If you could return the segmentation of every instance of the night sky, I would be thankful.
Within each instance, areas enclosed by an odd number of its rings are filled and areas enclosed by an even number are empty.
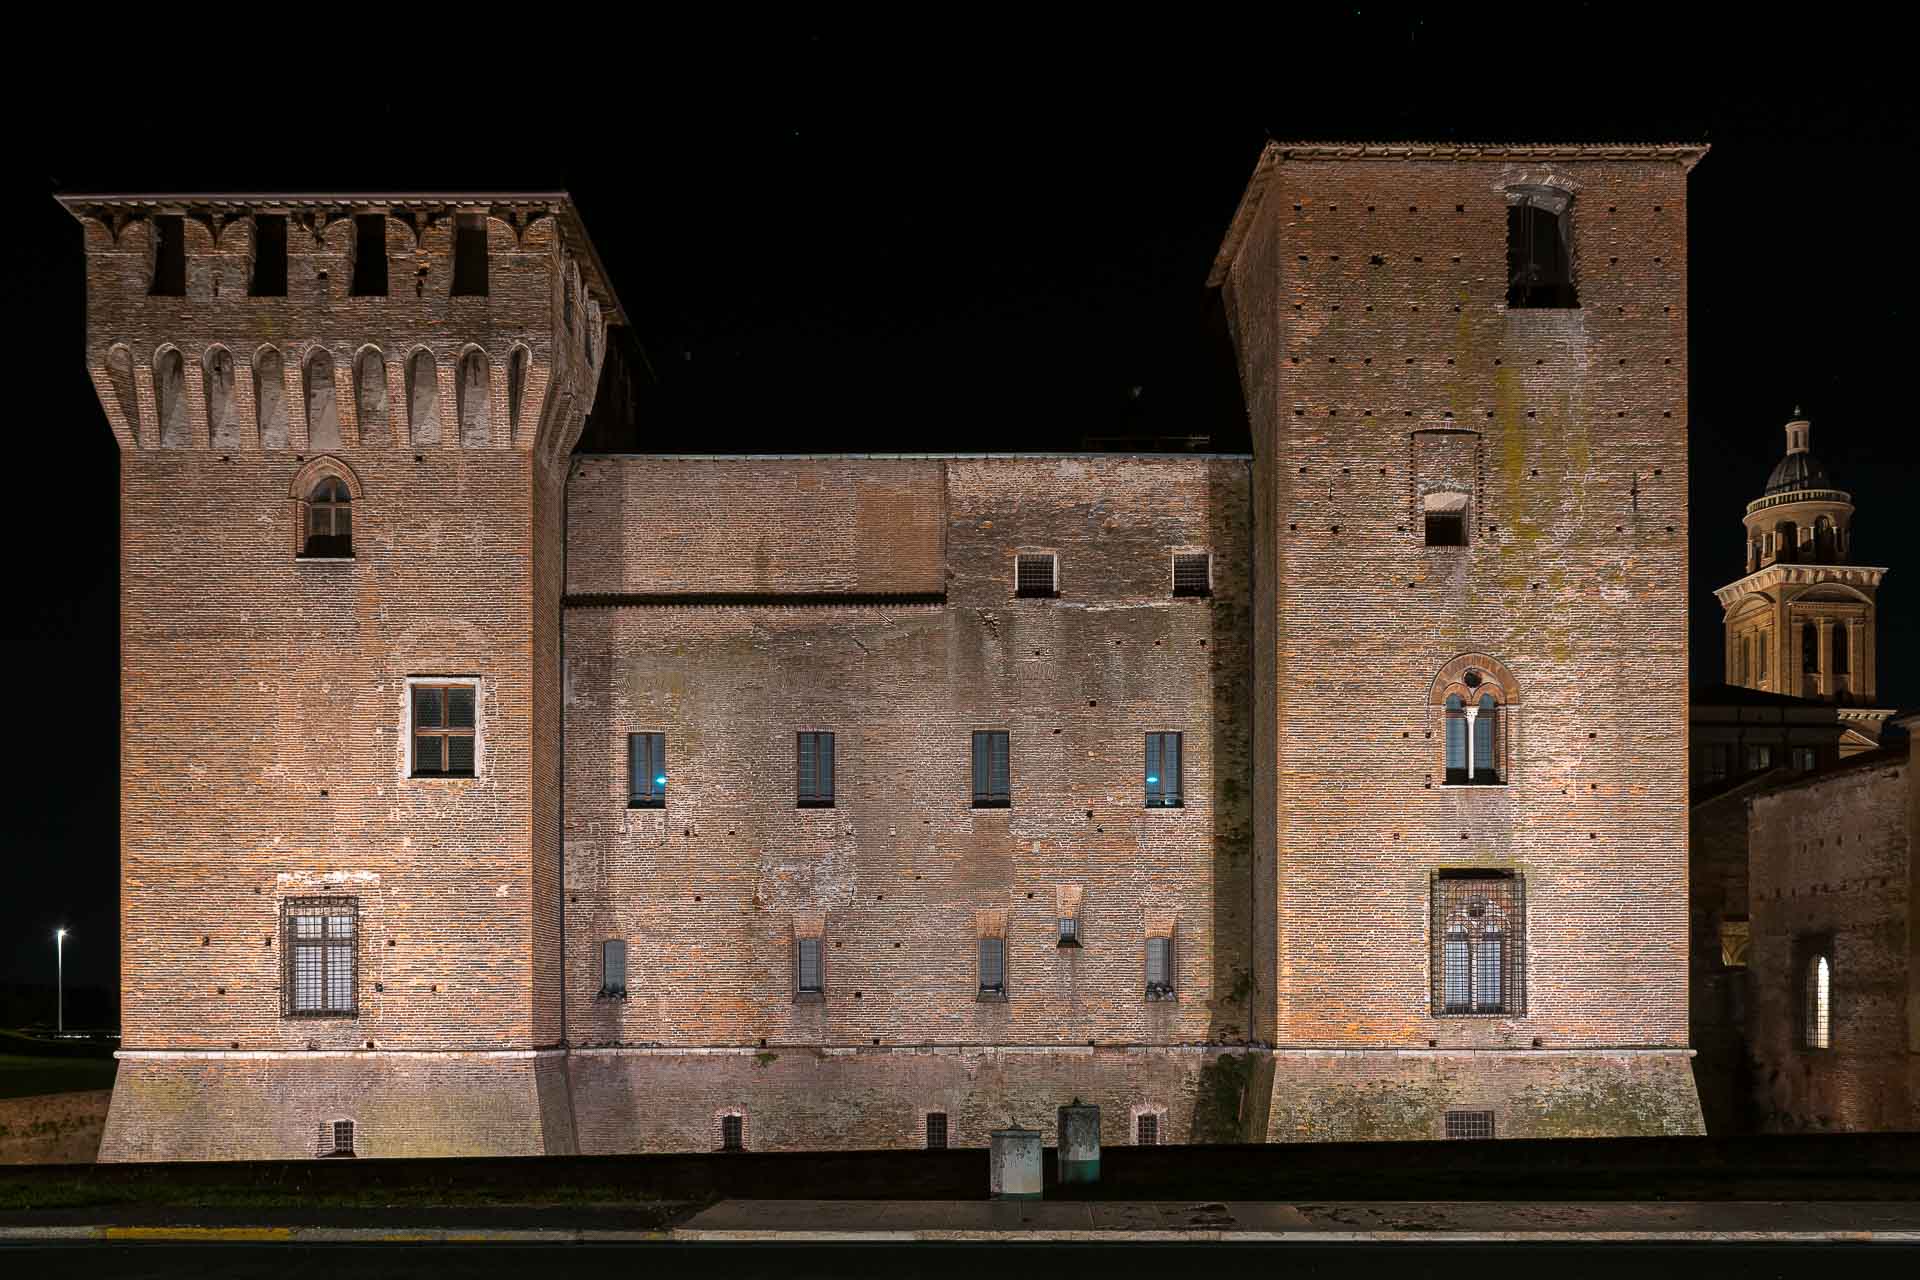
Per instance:
[[[1707,141],[1690,193],[1693,682],[1721,680],[1720,612],[1710,592],[1741,572],[1743,503],[1758,494],[1796,404],[1814,420],[1813,448],[1855,498],[1858,558],[1891,567],[1880,622],[1882,705],[1920,704],[1920,672],[1902,662],[1920,639],[1920,539],[1901,533],[1920,487],[1910,386],[1917,266],[1904,200],[1919,138],[1907,69],[1823,60],[1821,33],[1790,32],[1760,51],[1686,17],[1610,32],[1599,8],[1573,4],[1560,27],[1533,23],[1519,53],[1488,47],[1491,28],[1349,8],[1259,32],[995,40],[793,31],[753,46],[655,36],[604,64],[569,68],[552,96],[517,76],[496,103],[485,75],[436,89],[328,70],[325,94],[227,74],[176,78],[147,102],[129,80],[46,104],[11,159],[0,284],[7,345],[16,550],[11,625],[16,805],[0,844],[15,873],[0,909],[0,983],[51,982],[55,925],[70,926],[69,985],[112,985],[117,965],[117,453],[83,367],[83,270],[79,228],[51,199],[55,190],[555,189],[571,190],[657,375],[632,447],[642,451],[892,451],[1077,449],[1087,436],[1210,434],[1221,451],[1249,448],[1235,370],[1204,278],[1264,140]]]

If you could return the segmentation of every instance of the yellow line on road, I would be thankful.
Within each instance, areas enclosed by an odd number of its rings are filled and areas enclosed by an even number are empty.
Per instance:
[[[118,1240],[260,1241],[286,1241],[292,1239],[292,1229],[287,1227],[180,1227],[107,1227],[104,1233],[106,1239]]]

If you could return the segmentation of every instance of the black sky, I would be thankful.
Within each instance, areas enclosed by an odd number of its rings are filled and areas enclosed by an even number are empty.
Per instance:
[[[51,981],[53,927],[71,925],[70,980],[110,985],[117,961],[116,452],[83,368],[83,279],[79,229],[50,198],[56,189],[571,189],[658,376],[635,447],[655,451],[1074,449],[1089,434],[1211,434],[1221,450],[1247,449],[1245,411],[1203,280],[1264,139],[1707,141],[1714,149],[1692,176],[1689,211],[1693,681],[1720,680],[1720,615],[1710,591],[1740,573],[1741,511],[1783,449],[1782,424],[1798,404],[1814,419],[1814,448],[1856,500],[1859,557],[1889,567],[1880,632],[1883,704],[1920,704],[1920,675],[1906,659],[1920,639],[1920,539],[1899,532],[1920,489],[1920,449],[1908,424],[1917,274],[1904,192],[1919,140],[1908,71],[1848,52],[1857,30],[1749,32],[1686,16],[1607,21],[1625,10],[1574,4],[1503,49],[1480,19],[1344,8],[1259,31],[1040,37],[787,30],[745,47],[732,36],[614,42],[542,91],[540,79],[455,78],[429,88],[384,72],[332,77],[316,98],[278,75],[148,83],[137,70],[33,113],[9,168],[0,305],[13,364],[10,394],[17,571],[9,668],[16,676],[17,807],[0,845],[18,873],[0,912],[0,981]]]

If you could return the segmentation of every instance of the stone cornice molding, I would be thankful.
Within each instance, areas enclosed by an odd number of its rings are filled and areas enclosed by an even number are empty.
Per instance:
[[[1887,569],[1873,566],[1785,564],[1774,563],[1714,591],[1723,608],[1729,608],[1746,597],[1780,587],[1793,586],[1811,586],[1834,583],[1870,591],[1877,589]]]

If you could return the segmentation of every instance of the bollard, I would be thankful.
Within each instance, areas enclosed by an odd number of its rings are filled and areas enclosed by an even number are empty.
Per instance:
[[[990,1191],[993,1199],[1039,1199],[1042,1194],[1042,1136],[1039,1131],[1011,1126],[990,1134]]]
[[[1084,1104],[1076,1096],[1071,1104],[1058,1108],[1058,1135],[1057,1176],[1060,1183],[1096,1183],[1099,1179],[1100,1151],[1100,1107],[1096,1104]]]

